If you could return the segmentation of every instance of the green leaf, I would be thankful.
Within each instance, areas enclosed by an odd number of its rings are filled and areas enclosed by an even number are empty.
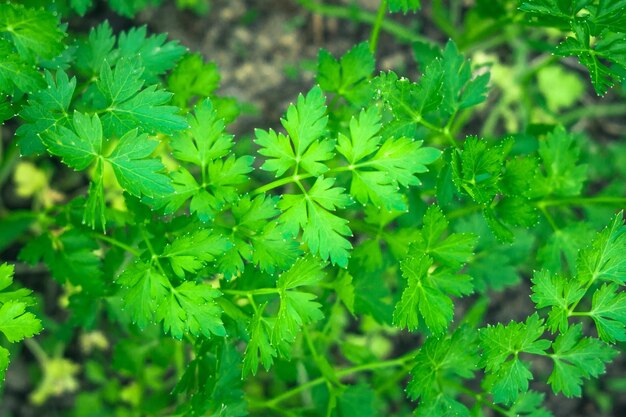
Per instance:
[[[570,315],[570,306],[575,303],[579,302],[586,292],[585,288],[581,287],[578,281],[564,277],[559,275],[555,275],[545,270],[543,270],[535,273],[532,279],[533,284],[531,299],[536,305],[538,309],[550,307],[547,323],[549,329],[553,332],[564,332],[569,328],[568,319]]]
[[[548,195],[565,196],[572,196],[579,195],[587,178],[587,165],[581,165],[577,164],[580,151],[574,140],[574,136],[567,133],[561,126],[547,136],[545,140],[540,142],[538,152],[542,160],[544,172],[539,175],[533,187],[534,191],[539,195],[544,196]]]
[[[163,328],[165,332],[169,332],[175,338],[181,340],[184,333],[189,333],[194,336],[202,335],[208,338],[212,335],[221,336],[226,336],[226,331],[220,317],[223,310],[216,304],[214,299],[220,296],[220,292],[206,284],[197,284],[193,282],[185,282],[175,288],[171,288],[169,293],[156,310],[156,321],[163,321]]]
[[[554,417],[551,412],[542,407],[545,398],[545,394],[532,391],[527,392],[519,395],[518,399],[509,409],[512,414],[513,415],[521,417]]]
[[[117,13],[125,17],[130,18],[134,17],[139,11],[143,10],[152,5],[155,6],[161,3],[163,0],[109,0],[109,7]]]
[[[282,356],[288,356],[289,352],[280,347],[280,343],[291,345],[294,341],[302,326],[308,323],[322,319],[321,305],[314,301],[316,295],[306,292],[293,290],[302,286],[311,286],[319,282],[325,275],[323,271],[325,264],[312,257],[299,258],[290,269],[279,276],[277,287],[280,297],[280,307],[275,321],[271,338],[273,345],[278,346]]]
[[[350,121],[349,128],[350,133],[349,137],[339,132],[337,147],[337,151],[343,155],[350,164],[355,164],[364,158],[378,150],[381,139],[379,132],[381,128],[381,117],[377,108],[373,106],[366,109],[361,110],[358,117],[352,117]]]
[[[326,111],[325,100],[320,87],[313,87],[306,96],[299,95],[296,105],[290,105],[287,111],[286,116],[281,122],[288,135],[278,134],[271,129],[267,131],[256,129],[256,142],[261,148],[258,153],[269,158],[260,168],[269,171],[274,171],[277,176],[282,176],[290,167],[301,167],[312,175],[317,176],[327,171],[328,167],[321,162],[331,159],[333,155],[334,142],[324,138],[327,132],[326,128],[328,117],[324,115]]]
[[[379,146],[382,137],[378,134],[381,127],[381,118],[376,107],[371,107],[361,111],[358,118],[352,117],[350,124],[350,137],[340,134],[338,140],[337,150],[343,155],[349,163],[348,169],[352,174],[350,192],[360,204],[365,204],[369,201],[388,210],[406,211],[406,204],[399,190],[399,184],[405,186],[421,184],[414,174],[427,172],[426,164],[430,164],[440,156],[441,152],[433,148],[421,148],[421,142],[412,141],[408,138],[390,139]]]
[[[303,229],[303,241],[309,245],[309,249],[313,254],[317,254],[324,260],[330,259],[332,263],[342,266],[347,266],[349,255],[348,251],[352,246],[345,236],[352,236],[351,229],[347,226],[348,221],[331,213],[338,208],[343,208],[351,203],[350,197],[343,193],[344,188],[333,187],[335,179],[331,178],[318,177],[312,188],[305,195],[295,195],[289,194],[283,195],[278,205],[283,212],[279,218],[285,231],[295,237],[301,228]]]
[[[160,81],[158,77],[174,67],[178,61],[186,53],[186,48],[179,45],[178,41],[173,41],[167,42],[167,34],[161,34],[148,36],[146,25],[137,28],[133,28],[119,35],[118,44],[119,54],[123,57],[136,57],[144,68],[143,77],[147,83],[156,83]]]
[[[337,407],[339,411],[339,417],[376,417],[379,415],[377,411],[377,396],[374,390],[363,382],[356,385],[350,385],[343,391],[339,397]]]
[[[466,139],[462,150],[458,150],[452,154],[452,168],[453,180],[459,191],[466,193],[479,204],[484,205],[490,204],[499,190],[499,182],[501,178],[505,155],[506,155],[505,148],[509,145],[506,143],[496,146],[490,147],[485,140],[481,140],[475,136],[471,136]]]
[[[444,48],[442,57],[443,79],[443,96],[442,105],[444,110],[449,114],[455,114],[460,110],[474,106],[481,103],[486,100],[490,75],[488,72],[472,79],[471,63],[459,52],[455,43],[450,39]]]
[[[38,90],[42,87],[42,78],[40,73],[29,63],[23,60],[13,49],[12,45],[4,39],[0,38],[0,56],[4,57],[0,63],[0,93],[4,93],[14,95],[15,89],[25,92],[31,93]]]
[[[581,64],[587,67],[589,71],[592,83],[598,96],[604,96],[607,92],[616,82],[620,82],[622,78],[621,73],[615,69],[607,65],[606,62],[614,64],[623,70],[626,69],[626,52],[623,51],[626,47],[626,35],[623,33],[613,33],[607,32],[603,33],[601,38],[593,45],[591,43],[591,31],[588,23],[583,21],[572,21],[572,27],[575,37],[569,37],[556,48],[556,53],[561,56],[577,56]]]
[[[392,113],[394,120],[387,125],[386,130],[393,136],[414,135],[416,125],[422,121],[426,115],[436,111],[440,107],[443,97],[441,93],[443,78],[443,73],[440,59],[434,59],[426,68],[418,83],[414,83],[405,78],[399,78],[394,72],[382,73],[373,81],[378,94],[388,110]]]
[[[618,352],[600,340],[588,337],[582,337],[582,323],[571,326],[565,333],[559,335],[552,345],[554,352],[551,356],[554,362],[554,368],[548,380],[555,394],[562,392],[566,397],[580,397],[582,393],[581,387],[584,379],[596,378],[605,372],[605,364],[613,360]]]
[[[154,313],[162,302],[164,301],[171,287],[169,280],[156,270],[150,264],[139,262],[127,267],[124,271],[117,279],[117,284],[121,286],[122,298],[125,308],[131,316],[133,322],[141,329],[145,329],[148,324],[153,322]]]
[[[97,84],[99,90],[106,100],[106,112],[102,119],[104,124],[114,135],[121,136],[133,129],[138,127],[148,133],[157,133],[172,134],[187,127],[187,122],[177,114],[179,108],[167,105],[171,97],[171,93],[160,90],[155,85],[142,89],[143,83],[142,75],[143,69],[137,60],[124,57],[118,60],[114,70],[104,61]]]
[[[76,77],[69,79],[66,73],[62,70],[58,70],[55,77],[49,72],[45,71],[45,80],[48,87],[34,93],[29,96],[28,104],[21,109],[20,117],[26,122],[18,128],[16,133],[19,138],[19,144],[22,154],[29,155],[43,152],[45,148],[40,138],[55,127],[62,126],[70,128],[70,119],[69,108],[76,86]]]
[[[43,234],[29,242],[20,253],[20,258],[30,264],[36,264],[42,258],[50,270],[52,277],[62,284],[66,284],[68,280],[75,286],[81,286],[84,293],[91,294],[101,294],[104,284],[102,280],[103,270],[100,258],[93,252],[100,248],[92,237],[86,231],[75,229],[69,229],[59,236],[55,234]]]
[[[26,311],[27,307],[33,304],[30,297],[31,291],[26,289],[21,289],[9,292],[5,291],[13,283],[14,266],[5,263],[0,265],[0,291],[4,291],[0,295],[0,330],[12,344],[39,333],[42,329],[41,321],[33,314]],[[2,374],[8,365],[8,351],[4,352],[0,352],[0,374]]]
[[[539,249],[538,258],[545,269],[553,271],[570,270],[571,276],[575,276],[577,271],[577,256],[579,252],[593,237],[593,230],[588,223],[582,222],[576,222],[553,232],[551,236],[544,242],[544,246]]]
[[[272,221],[280,212],[277,207],[278,197],[268,198],[262,194],[253,199],[248,196],[242,197],[232,208],[232,212],[235,223],[233,227],[225,232],[230,233],[235,241],[235,245],[230,249],[225,258],[220,259],[220,268],[227,277],[234,275],[243,270],[244,260],[252,262],[262,270],[272,274],[277,270],[283,270],[291,266],[300,254],[299,244],[286,233],[277,226],[277,220]]]
[[[269,323],[267,319],[262,316],[263,311],[265,306],[261,306],[255,313],[248,327],[248,331],[250,339],[245,349],[242,373],[244,377],[250,373],[256,375],[258,368],[260,362],[267,371],[273,363],[273,358],[277,357],[277,351],[270,341],[270,336],[272,331],[272,327]]]
[[[599,281],[607,281],[616,283],[622,285],[626,282],[626,227],[624,224],[623,211],[618,213],[612,223],[601,232],[597,236],[591,243],[591,244],[579,253],[577,264],[578,276],[579,281],[584,285]]]
[[[533,377],[528,365],[519,359],[519,352],[541,355],[546,355],[545,351],[550,347],[551,341],[541,338],[545,330],[544,324],[537,314],[533,314],[523,323],[511,322],[505,326],[499,323],[495,326],[490,325],[485,328],[479,329],[480,341],[482,355],[480,366],[485,368],[487,376],[485,383],[487,388],[493,395],[494,401],[506,404],[511,404],[518,398],[519,394],[528,391],[528,383]]]
[[[594,292],[592,302],[592,307],[588,314],[592,317],[596,325],[599,337],[606,342],[613,343],[626,341],[626,293],[622,292],[618,292],[618,287],[614,284],[604,284]]]
[[[473,255],[473,251],[477,243],[478,236],[470,233],[453,233],[442,239],[442,237],[448,227],[448,222],[438,206],[433,205],[428,208],[423,220],[423,225],[419,239],[412,243],[412,251],[420,251],[432,257],[437,261],[453,269],[458,269],[464,264],[470,260]]]
[[[26,311],[26,304],[19,301],[6,301],[0,308],[0,330],[6,337],[12,343],[20,341],[27,337],[31,337],[38,333],[42,330],[41,321],[33,314]]]
[[[75,111],[72,120],[72,130],[62,126],[55,127],[46,135],[42,136],[43,141],[51,154],[59,156],[66,165],[77,170],[83,170],[87,168],[101,155],[103,138],[102,135],[102,126],[99,118],[96,113],[92,117]]]
[[[40,58],[51,59],[63,51],[64,45],[63,41],[65,34],[61,27],[57,16],[41,8],[29,8],[20,4],[8,3],[1,3],[0,8],[0,34],[12,42],[22,59],[33,62]]]
[[[158,197],[172,192],[171,179],[161,172],[165,169],[159,159],[149,158],[158,144],[158,141],[149,139],[147,134],[138,135],[137,129],[133,129],[123,136],[113,151],[106,159],[111,164],[116,177],[122,187],[132,195],[139,197],[143,195],[150,197]]]
[[[444,270],[432,274],[430,270],[434,260],[426,255],[421,250],[412,248],[408,257],[400,263],[402,274],[406,279],[407,283],[400,300],[396,305],[393,317],[394,324],[402,328],[406,328],[411,331],[416,331],[420,323],[420,316],[430,331],[436,335],[442,334],[447,328],[453,317],[454,305],[447,292],[458,296],[472,292],[471,278],[466,276],[453,274]]]
[[[197,97],[201,100],[208,98],[219,87],[220,75],[216,64],[212,62],[204,63],[201,55],[197,54],[188,54],[180,60],[168,78],[168,90],[174,93],[172,101],[174,105],[183,108],[188,107],[189,102],[192,98]]]
[[[0,346],[0,386],[3,386],[6,374],[10,360],[10,352],[6,349],[5,348]]]
[[[175,274],[180,278],[185,278],[185,272],[194,274],[201,270],[209,262],[214,261],[232,247],[232,243],[225,236],[214,234],[210,229],[203,229],[196,232],[179,237],[165,247],[160,257],[168,259]]]
[[[325,275],[323,271],[325,264],[312,257],[305,257],[297,260],[289,270],[279,276],[277,287],[278,289],[283,291],[296,288],[302,286],[313,285],[320,281]]]
[[[420,0],[389,0],[388,7],[390,12],[397,12],[401,11],[406,14],[409,10],[415,12],[421,8]]]
[[[349,102],[356,106],[364,105],[371,97],[372,86],[368,82],[375,68],[375,60],[368,44],[364,42],[355,46],[338,60],[333,57],[332,54],[324,49],[320,49],[318,57],[318,65],[317,78],[320,88],[327,92],[331,92],[343,97]]]
[[[414,365],[410,373],[412,378],[407,387],[407,395],[414,400],[419,400],[418,411],[425,415],[447,415],[451,410],[443,407],[451,404],[458,414],[454,415],[468,415],[468,410],[443,388],[448,384],[458,384],[467,379],[471,379],[477,369],[476,365],[478,358],[475,332],[470,331],[466,328],[461,328],[451,335],[447,335],[440,338],[430,337],[426,340],[415,356]]]
[[[211,100],[207,99],[195,106],[193,115],[188,115],[189,130],[181,133],[174,137],[171,143],[173,154],[176,158],[183,161],[190,162],[205,169],[211,161],[228,155],[233,145],[233,136],[225,133],[225,125],[223,120],[219,118],[215,109],[212,104]]]
[[[72,8],[78,15],[83,16],[84,16],[88,9],[92,7],[92,1],[94,0],[70,0],[70,4]]]
[[[415,174],[428,172],[427,164],[430,164],[440,157],[441,151],[435,148],[426,147],[422,147],[422,141],[417,141],[404,137],[397,139],[390,139],[384,142],[375,155],[364,164],[389,174],[391,178],[399,184],[404,187],[421,185],[421,181],[417,178]]]
[[[89,76],[95,76],[100,72],[105,62],[112,63],[117,59],[112,51],[116,42],[116,38],[107,20],[99,25],[90,30],[88,38],[83,40],[79,40],[77,44],[76,57],[76,66],[84,73]]]

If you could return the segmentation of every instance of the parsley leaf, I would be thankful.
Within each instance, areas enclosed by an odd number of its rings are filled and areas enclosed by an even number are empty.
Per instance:
[[[334,142],[324,138],[327,133],[326,127],[328,119],[325,115],[326,109],[324,96],[320,87],[313,87],[306,96],[299,95],[296,105],[290,105],[286,113],[286,117],[280,121],[287,132],[287,136],[273,130],[265,131],[259,129],[255,130],[257,144],[261,147],[259,153],[268,158],[261,168],[268,171],[274,171],[277,176],[282,176],[290,167],[301,168],[313,175],[317,176],[326,172],[328,168],[323,162],[333,157]]]
[[[229,233],[235,245],[221,258],[219,264],[221,269],[227,277],[234,275],[238,272],[243,271],[244,265],[243,260],[252,262],[262,270],[271,274],[278,270],[283,270],[291,266],[300,254],[298,242],[292,239],[277,226],[277,220],[272,221],[280,212],[277,207],[278,198],[260,195],[253,199],[248,196],[243,197],[231,208],[235,225],[229,230],[225,228],[224,233]]]
[[[59,156],[66,165],[77,170],[84,170],[94,162],[96,158],[101,155],[103,138],[102,131],[102,126],[97,115],[91,116],[75,112],[72,118],[72,130],[61,125],[52,130],[49,134],[42,136],[43,141],[51,154]]]
[[[45,80],[48,86],[30,95],[28,102],[21,110],[20,115],[25,121],[17,130],[21,152],[26,155],[41,153],[45,150],[41,137],[45,137],[53,128],[61,126],[70,127],[70,117],[69,108],[76,85],[76,77],[71,78],[62,70],[58,70],[55,77],[49,72],[45,71]]]
[[[143,330],[149,323],[153,322],[153,317],[154,313],[165,298],[170,287],[170,281],[149,264],[142,262],[138,262],[127,267],[124,271],[117,279],[117,284],[122,287],[122,300],[132,318],[133,323],[136,323],[139,328]]]
[[[539,146],[538,153],[542,160],[544,171],[536,179],[533,185],[533,189],[536,194],[543,196],[549,195],[564,196],[572,196],[579,195],[587,178],[587,165],[579,165],[578,162],[580,150],[576,144],[573,135],[567,133],[564,128],[559,127],[546,136],[545,140],[539,142]]]
[[[40,58],[50,59],[61,53],[64,47],[63,39],[65,34],[61,28],[57,16],[40,8],[29,8],[20,4],[8,3],[0,3],[0,34],[11,40],[18,53],[25,61],[32,62]]]
[[[567,278],[559,275],[555,275],[545,270],[543,270],[535,273],[532,279],[533,285],[531,298],[538,308],[543,308],[550,307],[547,323],[549,329],[553,332],[557,330],[564,333],[568,328],[568,320],[570,313],[569,307],[573,304],[579,302],[584,295],[586,291],[577,280]]]
[[[614,284],[604,284],[594,292],[592,300],[592,307],[588,314],[594,321],[596,325],[599,337],[606,342],[612,343],[626,341],[626,293],[622,292],[618,292],[618,287]]]
[[[157,140],[149,140],[147,134],[138,135],[137,129],[133,129],[123,136],[113,151],[106,159],[111,164],[116,177],[122,187],[131,194],[138,197],[144,195],[148,197],[162,196],[172,192],[171,179],[162,172],[165,166],[157,159],[149,158],[158,144]]]
[[[102,119],[104,124],[112,134],[120,136],[137,127],[148,133],[158,132],[168,134],[174,133],[187,127],[185,120],[177,114],[178,107],[166,105],[171,97],[171,93],[160,90],[154,85],[142,89],[144,82],[142,78],[143,68],[137,60],[123,57],[117,60],[114,70],[105,62],[102,67],[97,84],[98,89],[106,100],[105,108],[106,112]]]
[[[267,318],[262,315],[265,305],[257,309],[248,327],[248,332],[250,337],[244,353],[243,368],[242,370],[243,376],[250,374],[256,375],[260,363],[268,371],[273,363],[273,359],[277,356],[277,351],[270,341],[272,330],[272,326]]]
[[[216,64],[212,62],[204,63],[201,55],[197,54],[188,54],[179,61],[177,66],[172,71],[168,79],[168,89],[174,93],[172,101],[174,105],[182,108],[186,108],[190,100],[195,97],[203,99],[207,98],[218,88],[220,80],[220,75]]]
[[[322,90],[334,93],[344,98],[349,102],[356,106],[364,105],[371,97],[372,89],[369,80],[375,68],[375,61],[367,43],[360,43],[351,49],[337,61],[330,53],[324,49],[320,49],[318,57],[318,64],[317,79]]]
[[[23,60],[13,49],[12,45],[4,39],[0,38],[0,54],[3,58],[0,64],[0,93],[14,94],[15,89],[25,92],[31,92],[36,91],[42,87],[42,78],[39,72],[27,62]]]
[[[0,333],[4,334],[9,342],[14,343],[33,336],[41,332],[42,328],[41,322],[33,313],[26,311],[27,307],[31,306],[34,302],[31,296],[31,291],[26,289],[20,289],[12,291],[6,291],[13,282],[14,266],[5,263],[0,265]],[[5,374],[9,364],[9,351],[0,345],[0,387],[3,385]]]
[[[226,331],[220,318],[222,310],[217,304],[214,299],[222,295],[219,291],[206,284],[198,284],[187,281],[176,287],[171,287],[168,293],[161,303],[156,311],[156,321],[163,321],[163,328],[165,332],[170,332],[175,339],[182,339],[183,334],[187,332],[195,336],[202,335],[208,338],[212,335],[221,336],[226,336]]]
[[[277,286],[280,296],[280,307],[274,325],[271,339],[274,345],[278,345],[280,350],[280,343],[292,344],[303,325],[322,319],[321,304],[313,301],[317,296],[308,292],[304,292],[296,289],[303,286],[310,286],[316,284],[325,276],[323,269],[325,265],[313,257],[299,258],[290,269],[279,276]],[[282,356],[288,356],[287,352],[281,350]]]
[[[583,249],[579,254],[577,262],[578,279],[581,283],[589,285],[599,280],[613,282],[620,284],[626,283],[626,226],[624,225],[623,212],[619,212],[616,216],[613,222],[600,233],[596,237],[587,248]]]
[[[308,244],[311,253],[318,254],[324,260],[330,259],[332,263],[342,266],[347,266],[349,255],[348,251],[352,246],[345,236],[352,236],[347,220],[331,213],[338,208],[343,208],[351,204],[351,198],[343,192],[343,188],[333,186],[335,179],[319,176],[309,191],[304,194],[284,194],[278,205],[283,212],[279,218],[285,231],[293,236],[297,236],[301,228],[303,232],[302,240]]]
[[[407,283],[400,300],[396,305],[393,316],[394,324],[402,328],[406,327],[412,331],[417,329],[420,322],[420,315],[430,331],[436,335],[442,334],[447,328],[453,317],[454,305],[448,294],[458,296],[465,295],[472,292],[471,277],[462,275],[457,275],[444,268],[439,270],[431,271],[434,259],[424,254],[417,246],[409,249],[409,256],[400,263],[403,277],[407,278]]]
[[[583,379],[596,378],[605,372],[605,364],[613,359],[618,354],[615,350],[600,340],[588,337],[582,337],[582,324],[579,323],[570,327],[565,333],[559,335],[551,346],[554,352],[551,356],[554,362],[554,369],[548,380],[555,394],[561,392],[567,397],[580,397],[582,393],[581,387]]]
[[[207,229],[203,229],[196,232],[178,237],[171,243],[167,245],[160,256],[169,260],[175,274],[180,278],[185,278],[185,272],[193,274],[202,269],[207,263],[215,260],[233,246],[232,243],[226,237],[212,233],[212,231]]]
[[[431,256],[437,261],[450,268],[454,269],[458,269],[473,256],[473,250],[477,243],[478,237],[471,233],[452,233],[442,240],[442,237],[448,227],[448,222],[438,206],[432,205],[427,210],[423,220],[423,226],[419,238],[411,244],[414,251],[420,251]]]
[[[500,324],[479,329],[480,343],[483,354],[480,363],[487,373],[485,384],[492,394],[496,402],[510,404],[517,399],[519,394],[528,391],[528,383],[533,377],[528,365],[519,358],[519,354],[523,352],[540,355],[546,355],[545,351],[550,347],[551,341],[541,338],[545,330],[544,324],[537,314],[533,314],[523,323],[511,322],[506,326]]]
[[[471,379],[475,373],[478,356],[475,340],[475,333],[466,328],[461,328],[452,334],[440,338],[430,337],[426,340],[415,356],[415,364],[410,373],[412,378],[407,387],[407,392],[410,398],[419,401],[416,415],[446,415],[451,412],[457,415],[469,415],[468,409],[443,388],[448,384],[458,383],[464,379]]]
[[[401,11],[406,14],[409,10],[415,12],[421,8],[420,0],[389,0],[388,7],[390,12],[396,12]]]
[[[421,148],[422,141],[412,141],[407,138],[389,139],[380,145],[381,137],[379,133],[381,126],[381,118],[375,106],[368,109],[361,111],[358,118],[353,117],[350,122],[350,137],[340,134],[338,138],[337,151],[343,155],[350,164],[348,168],[352,175],[350,193],[363,205],[370,201],[379,206],[383,206],[388,210],[407,210],[406,204],[399,190],[399,186],[419,185],[420,183],[415,174],[428,171],[426,165],[435,161],[442,152],[433,148]]]

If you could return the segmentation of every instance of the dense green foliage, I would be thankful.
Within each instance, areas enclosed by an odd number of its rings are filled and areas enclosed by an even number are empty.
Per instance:
[[[381,28],[399,32],[383,24],[387,12],[421,13],[419,1],[381,1],[370,41],[358,44],[338,58],[322,48],[317,61],[316,84],[288,106],[278,128],[260,128],[236,139],[227,129],[241,111],[235,99],[216,95],[220,79],[216,66],[163,35],[150,34],[145,26],[115,33],[106,21],[85,34],[70,33],[62,19],[87,13],[93,2],[70,0],[39,6],[36,1],[0,3],[0,119],[5,122],[0,158],[0,183],[5,191],[0,202],[0,375],[12,378],[9,359],[34,357],[33,374],[42,376],[29,401],[39,406],[57,395],[70,395],[74,406],[59,413],[70,416],[381,416],[551,416],[543,404],[546,394],[580,398],[605,373],[626,343],[626,227],[621,209],[626,205],[626,146],[590,136],[571,123],[586,114],[575,109],[584,93],[581,68],[589,73],[591,90],[618,102],[626,97],[626,1],[590,0],[479,1],[455,17],[443,12],[441,0],[432,3],[435,25],[452,38],[444,43],[416,39],[413,46],[420,75],[413,81],[394,71],[376,72],[376,46]],[[512,46],[517,62],[512,66],[492,54],[489,38],[498,29],[514,34],[497,41]],[[128,17],[156,1],[110,1],[110,8]],[[27,279],[30,269],[44,264],[47,279]],[[4,197],[19,196],[28,208],[19,209]],[[582,67],[563,60],[576,55]],[[463,18],[464,30],[454,27]]]

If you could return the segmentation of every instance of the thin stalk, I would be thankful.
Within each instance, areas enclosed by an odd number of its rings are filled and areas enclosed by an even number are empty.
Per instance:
[[[276,294],[280,291],[276,288],[266,288],[247,290],[243,290],[221,289],[220,287],[220,291],[225,294],[241,296],[247,297],[257,295],[263,295]]]
[[[413,353],[391,360],[360,365],[340,370],[335,373],[338,378],[343,378],[358,372],[402,366],[412,359],[414,355]],[[255,408],[273,408],[277,404],[286,400],[302,392],[310,389],[325,382],[327,378],[319,377],[304,384],[298,386],[270,400],[257,403],[253,403]]]
[[[505,416],[510,416],[509,410],[497,405],[490,401],[485,399],[481,393],[478,393],[460,384],[453,384],[454,388],[463,393],[475,399],[479,403],[490,408],[495,411]]]
[[[159,260],[159,257],[154,250],[151,243],[146,231],[144,227],[140,228],[140,229],[142,237],[151,255],[151,262],[156,265],[159,270],[164,277],[167,277],[167,275],[161,264]]]
[[[373,28],[370,37],[369,45],[371,53],[375,56],[377,47],[380,31],[385,18],[387,5],[387,0],[381,0],[379,6]]]
[[[376,21],[377,15],[354,6],[331,5],[311,0],[297,0],[302,7],[314,13],[326,16],[345,19],[358,23],[362,23],[374,25]],[[381,24],[381,30],[393,35],[398,41],[410,43],[417,41],[433,44],[432,40],[426,38],[417,34],[411,29],[392,20],[384,20]]]
[[[47,354],[35,340],[30,338],[24,339],[24,343],[35,358],[39,364],[43,366],[49,359]]]
[[[125,250],[126,251],[133,254],[135,256],[140,256],[141,252],[134,248],[120,241],[105,235],[98,233],[92,233],[92,237],[96,238],[96,239],[104,241]]]
[[[578,205],[584,206],[589,205],[603,204],[612,205],[626,205],[626,197],[597,196],[592,197],[573,197],[557,199],[553,199],[541,200],[535,203],[537,207],[561,206]]]
[[[561,123],[565,125],[573,124],[580,119],[587,119],[626,115],[626,104],[622,103],[614,103],[610,104],[602,104],[587,106],[582,106],[561,115],[558,118]]]

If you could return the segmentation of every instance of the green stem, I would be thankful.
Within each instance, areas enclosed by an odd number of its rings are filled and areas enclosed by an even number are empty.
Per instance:
[[[148,235],[145,229],[146,228],[141,227],[140,230],[143,239],[151,255],[151,263],[156,264],[157,267],[163,276],[163,277],[167,277],[167,275],[164,270],[160,263],[159,258],[159,257],[154,250],[151,243]]]
[[[92,235],[96,239],[104,241],[125,250],[130,253],[131,253],[135,256],[140,256],[141,252],[138,250],[120,241],[105,235],[98,233],[93,232]]]
[[[43,366],[49,359],[47,354],[35,340],[30,338],[24,339],[24,343],[35,358],[39,364]]]
[[[587,106],[582,106],[563,114],[558,118],[563,125],[568,125],[574,123],[580,119],[599,118],[605,117],[626,115],[626,104],[622,103],[612,103],[610,104],[602,104]]]
[[[330,5],[311,0],[296,0],[302,7],[314,13],[320,14],[325,16],[346,19],[357,23],[376,24],[377,15],[355,6],[350,6]],[[412,30],[392,20],[384,20],[381,24],[381,30],[393,35],[398,41],[410,43],[418,41],[430,44],[433,44],[433,41],[417,34]]]
[[[505,416],[510,416],[509,410],[508,410],[490,401],[485,399],[481,393],[478,393],[460,384],[451,384],[455,389],[471,397],[476,401],[481,404],[488,407],[497,412]]]
[[[395,359],[386,361],[369,363],[337,371],[336,376],[340,379],[359,372],[395,367],[404,365],[413,358],[414,354],[413,351],[411,354]],[[257,403],[253,403],[255,408],[273,408],[277,404],[286,400],[304,391],[306,391],[316,386],[326,382],[326,377],[319,377],[306,383],[298,386],[270,400]]]
[[[18,145],[17,144],[17,140],[15,140],[10,144],[9,144],[4,153],[4,158],[0,158],[0,186],[3,185],[9,176],[13,171],[14,166],[20,158]]]
[[[380,31],[386,14],[387,2],[386,0],[381,0],[379,6],[376,16],[376,19],[373,26],[371,34],[369,44],[370,50],[375,56],[377,47]]]
[[[572,197],[556,199],[540,200],[534,204],[538,207],[581,205],[583,206],[588,205],[602,204],[613,205],[626,205],[626,197],[595,196],[593,197]]]
[[[539,205],[539,208],[542,213],[552,228],[555,232],[559,230],[559,228],[552,216],[548,211],[546,207],[547,206]]]
[[[225,294],[241,296],[247,297],[257,295],[263,295],[276,294],[280,291],[276,288],[260,288],[262,289],[243,290],[221,289],[219,290]]]
[[[276,180],[258,188],[252,191],[251,194],[254,195],[260,194],[285,185],[293,183],[301,179],[312,177],[312,175],[308,174],[298,175],[297,178],[294,176],[290,176]]]

